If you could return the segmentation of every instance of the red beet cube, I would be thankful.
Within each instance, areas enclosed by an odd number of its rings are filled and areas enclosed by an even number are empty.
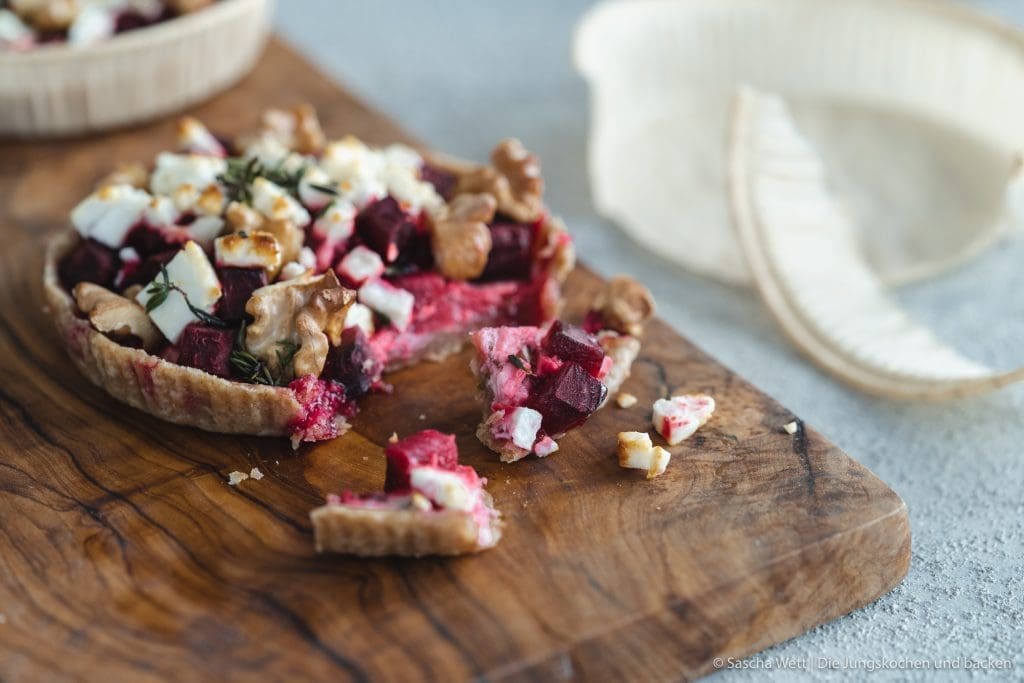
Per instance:
[[[368,340],[362,330],[356,326],[343,330],[340,346],[330,347],[321,377],[335,381],[343,385],[348,398],[354,400],[366,394],[371,387],[378,370],[377,363],[371,352]]]
[[[387,465],[384,490],[388,492],[403,491],[410,489],[410,471],[413,466],[428,465],[454,471],[458,464],[458,453],[454,436],[442,433],[435,430],[425,430],[388,445],[385,450]]]
[[[194,323],[185,328],[178,345],[179,351],[178,364],[196,368],[220,377],[229,377],[231,369],[230,358],[234,343],[235,331],[227,328],[215,327]]]
[[[389,196],[368,206],[357,216],[355,224],[356,231],[367,246],[377,252],[387,264],[397,260],[401,251],[416,237],[416,229],[414,224],[395,199]]]
[[[253,292],[268,283],[265,271],[260,268],[248,268],[225,267],[216,269],[222,288],[222,297],[218,303],[217,312],[218,317],[229,323],[241,322],[246,316],[245,307]]]
[[[58,266],[59,277],[64,287],[69,290],[81,282],[91,282],[110,288],[113,284],[115,278],[120,267],[119,259],[115,251],[96,241],[89,239],[82,241],[70,252],[62,258]]]
[[[425,163],[420,171],[420,176],[422,180],[428,182],[434,186],[436,192],[448,202],[451,198],[458,179],[455,175],[444,170]]]
[[[531,276],[534,229],[531,225],[515,223],[495,223],[490,226],[492,246],[484,272],[479,280],[486,281],[527,279]]]
[[[145,223],[141,223],[131,230],[125,241],[125,245],[133,248],[144,257],[166,251],[170,249],[175,251],[181,248],[188,238],[188,233],[183,230],[175,228],[162,229],[150,226]]]
[[[542,414],[542,429],[547,435],[558,436],[583,423],[598,408],[605,397],[607,388],[577,363],[571,362],[565,364],[554,373],[540,378],[532,388],[526,405]]]
[[[544,354],[558,357],[563,361],[577,363],[590,374],[596,377],[600,372],[605,354],[602,348],[594,337],[581,328],[561,321],[555,321],[542,342],[541,349]]]

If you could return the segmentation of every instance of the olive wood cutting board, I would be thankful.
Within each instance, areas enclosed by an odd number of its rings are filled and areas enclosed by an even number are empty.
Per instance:
[[[558,454],[505,466],[485,450],[473,435],[480,414],[466,353],[392,375],[394,394],[368,397],[348,436],[293,452],[287,440],[219,435],[164,423],[121,404],[91,384],[72,367],[44,309],[41,275],[44,238],[65,227],[69,210],[116,161],[147,161],[173,141],[172,121],[166,121],[88,140],[0,144],[0,615],[0,680],[438,680],[672,680],[693,678],[712,670],[714,658],[748,655],[868,603],[897,585],[909,567],[910,535],[906,506],[891,489],[784,408],[657,320],[648,326],[641,355],[625,388],[640,399],[633,409],[609,406],[563,440]],[[496,549],[464,558],[367,560],[315,555],[308,513],[330,490],[379,488],[383,479],[382,447],[391,433],[406,434],[429,427],[457,434],[462,460],[480,470],[507,522],[505,537]],[[330,136],[350,132],[376,143],[410,139],[399,128],[346,93],[276,40],[254,72],[235,89],[194,111],[216,131],[251,128],[265,106],[314,102]],[[616,433],[649,427],[651,403],[674,392],[710,392],[719,404],[712,421],[677,448],[666,474],[652,481],[616,465]],[[582,267],[567,282],[568,315],[579,317],[601,281]],[[228,473],[255,467],[266,477],[228,486]],[[797,420],[792,436],[782,427]]]

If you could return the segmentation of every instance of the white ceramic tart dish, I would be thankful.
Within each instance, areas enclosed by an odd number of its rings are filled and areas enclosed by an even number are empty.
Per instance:
[[[265,111],[260,130],[225,141],[190,116],[179,121],[176,151],[157,154],[153,167],[129,163],[109,174],[70,214],[71,229],[52,238],[46,256],[44,286],[51,314],[73,361],[91,381],[122,401],[162,419],[218,432],[290,436],[294,445],[342,435],[365,393],[388,389],[382,378],[384,372],[425,361],[443,359],[469,342],[472,330],[495,325],[545,325],[561,312],[561,284],[575,264],[571,237],[544,205],[538,160],[513,139],[499,143],[487,164],[428,159],[403,144],[372,148],[352,136],[328,141],[311,106]]]
[[[725,142],[734,91],[744,84],[781,95],[790,103],[795,122],[820,152],[836,192],[857,228],[856,244],[885,285],[923,278],[963,262],[1007,232],[1002,214],[1003,192],[1015,157],[1024,147],[1024,33],[969,8],[943,0],[729,0],[639,0],[603,2],[583,19],[576,34],[575,61],[591,87],[590,176],[596,207],[646,246],[692,270],[732,283],[753,283],[730,222]]]
[[[23,52],[0,51],[0,135],[22,137],[77,135],[129,125],[178,111],[218,93],[244,76],[253,67],[267,39],[274,0],[221,0],[198,11],[112,37],[92,45],[47,45]]]

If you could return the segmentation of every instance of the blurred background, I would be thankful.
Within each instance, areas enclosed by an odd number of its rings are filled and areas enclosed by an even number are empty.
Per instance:
[[[587,87],[571,65],[571,40],[574,26],[593,3],[576,0],[523,0],[514,2],[288,0],[279,4],[275,27],[293,46],[359,95],[431,145],[464,157],[483,160],[498,139],[515,135],[542,158],[549,205],[566,220],[577,239],[582,261],[604,274],[630,273],[652,287],[663,317],[699,345],[786,405],[891,485],[908,503],[914,537],[914,557],[906,582],[874,604],[767,653],[798,657],[943,659],[951,656],[1016,659],[1017,672],[1024,670],[1024,505],[1024,389],[1014,388],[981,398],[933,405],[882,401],[856,392],[817,372],[787,343],[753,291],[722,285],[688,273],[638,246],[593,210],[586,170],[589,112]],[[1005,241],[960,270],[895,291],[898,301],[942,338],[974,358],[1002,369],[1024,364],[1024,268],[1024,243]],[[988,0],[975,5],[1024,25],[1024,1]],[[805,677],[861,680],[864,672],[812,670]],[[870,680],[907,680],[910,671],[875,673]],[[765,678],[767,671],[724,673],[738,680]],[[789,680],[793,672],[775,672]]]

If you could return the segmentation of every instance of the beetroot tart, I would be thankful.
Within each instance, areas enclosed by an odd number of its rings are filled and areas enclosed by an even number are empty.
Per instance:
[[[561,302],[560,284],[574,265],[572,242],[561,223],[545,211],[538,161],[513,139],[500,143],[485,166],[423,155],[401,144],[375,149],[350,136],[328,143],[311,107],[267,111],[259,131],[227,143],[190,117],[179,124],[178,152],[158,154],[153,169],[130,164],[109,175],[70,215],[73,229],[51,240],[46,259],[45,291],[54,319],[74,362],[90,379],[118,399],[165,420],[219,432],[290,436],[294,443],[332,438],[345,430],[361,396],[381,386],[381,373],[425,360],[439,360],[460,349],[472,330],[494,325],[542,325],[557,317]]]
[[[384,492],[360,494],[349,492],[329,496],[326,504],[310,512],[317,550],[367,556],[402,555],[455,555],[480,551],[495,546],[501,538],[501,518],[484,486],[488,483],[471,467],[459,464],[454,436],[431,430],[425,430],[388,445],[385,451],[387,466]]]
[[[631,279],[619,277],[609,281],[596,300],[582,328],[557,319],[545,326],[505,326],[484,328],[471,334],[477,353],[470,366],[478,380],[483,404],[483,419],[477,430],[477,437],[504,462],[513,462],[532,454],[544,457],[558,450],[557,439],[581,425],[615,393],[629,376],[632,364],[639,353],[642,325],[654,312],[653,300],[646,288]]]

